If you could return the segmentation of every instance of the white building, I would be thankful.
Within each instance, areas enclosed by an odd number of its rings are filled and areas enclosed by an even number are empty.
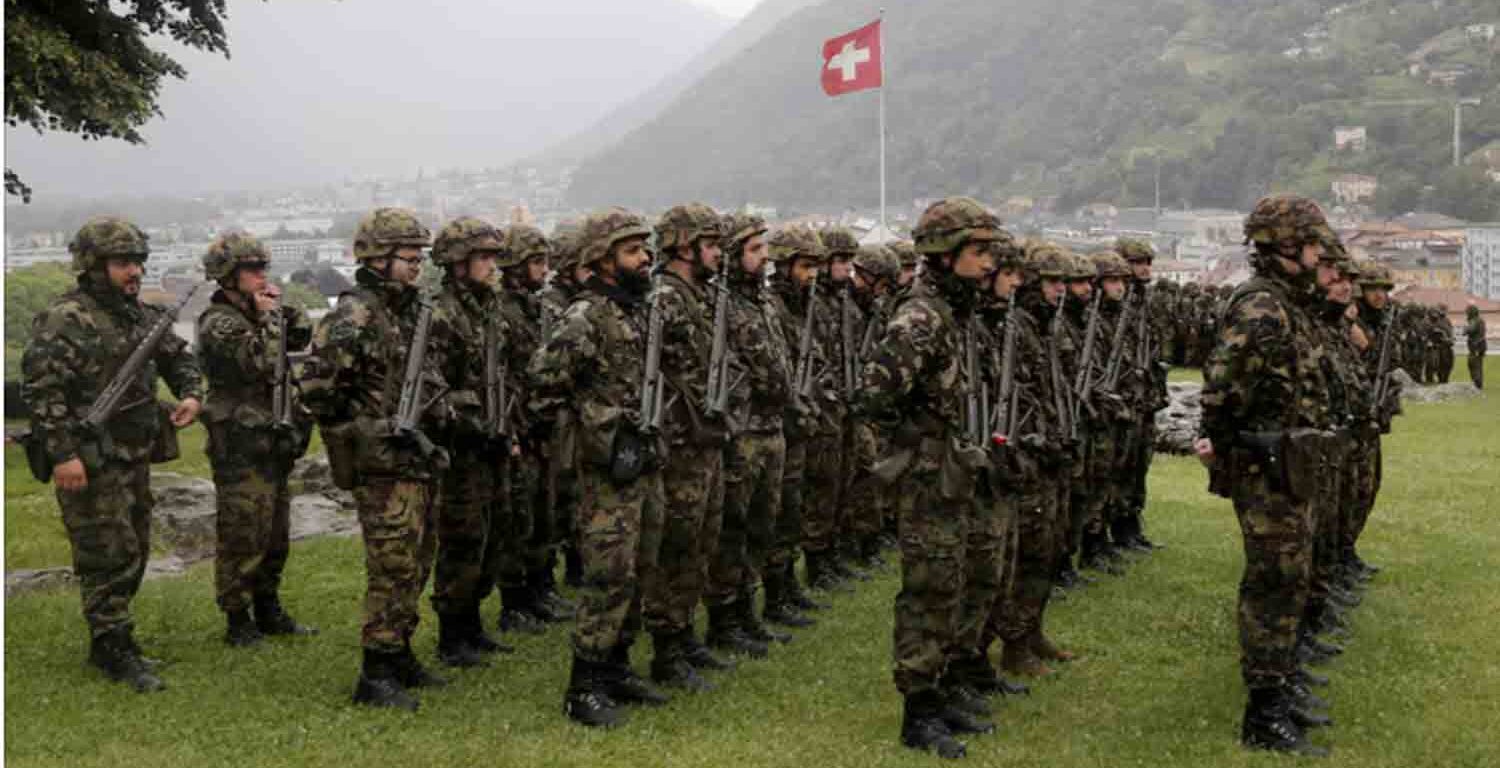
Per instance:
[[[1466,231],[1466,241],[1461,252],[1461,285],[1466,292],[1493,300],[1500,300],[1500,223],[1470,225]]]
[[[1331,191],[1336,201],[1341,204],[1350,204],[1373,198],[1378,188],[1378,177],[1358,174],[1342,174],[1331,183]]]
[[[1367,140],[1367,131],[1365,126],[1336,126],[1334,130],[1334,139],[1335,149],[1341,151],[1345,150],[1357,153],[1365,151]]]

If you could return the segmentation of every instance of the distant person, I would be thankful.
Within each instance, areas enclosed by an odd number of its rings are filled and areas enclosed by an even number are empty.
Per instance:
[[[1480,314],[1478,307],[1471,304],[1466,309],[1467,321],[1465,331],[1466,335],[1468,354],[1467,364],[1471,379],[1477,389],[1483,390],[1484,360],[1487,350],[1487,343],[1486,339],[1487,327]]]

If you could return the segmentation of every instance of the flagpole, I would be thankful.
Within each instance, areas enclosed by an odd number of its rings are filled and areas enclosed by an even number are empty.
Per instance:
[[[890,231],[887,225],[886,156],[886,122],[885,105],[886,79],[885,64],[888,54],[883,22],[885,8],[881,7],[879,11],[881,53],[880,57],[881,75],[881,85],[879,91],[879,134],[880,194],[880,222],[884,238],[890,236]]]

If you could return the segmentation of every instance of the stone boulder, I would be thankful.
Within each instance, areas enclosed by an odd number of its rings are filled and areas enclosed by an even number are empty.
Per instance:
[[[1201,383],[1173,382],[1168,384],[1169,405],[1155,414],[1156,432],[1155,448],[1157,452],[1185,455],[1193,453],[1192,442],[1196,436],[1201,414]]]

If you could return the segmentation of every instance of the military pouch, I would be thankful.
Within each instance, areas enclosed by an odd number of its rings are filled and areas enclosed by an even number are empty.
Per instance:
[[[344,490],[351,490],[356,486],[358,474],[357,468],[358,460],[357,436],[354,421],[348,421],[319,427],[329,462],[331,478],[335,486]]]
[[[1236,436],[1236,442],[1248,455],[1249,463],[1259,466],[1265,476],[1271,492],[1287,494],[1288,488],[1285,465],[1285,433],[1280,431],[1256,431],[1254,432],[1239,432]]]
[[[1330,454],[1331,442],[1334,436],[1332,432],[1309,428],[1296,428],[1285,433],[1284,466],[1287,493],[1298,500],[1312,500],[1318,495],[1322,473]]]
[[[958,440],[949,438],[945,447],[939,473],[939,494],[946,500],[958,500],[970,498],[974,494],[978,471],[989,463],[982,449],[959,445]]]
[[[180,451],[177,430],[171,419],[173,408],[170,404],[158,401],[154,404],[157,412],[158,427],[152,443],[149,459],[150,463],[156,464],[170,462],[180,457]]]
[[[650,470],[653,459],[648,439],[643,436],[632,426],[622,425],[615,432],[610,456],[609,475],[612,482],[618,486],[628,485]]]
[[[45,435],[41,430],[35,429],[15,436],[15,440],[20,443],[24,450],[28,466],[34,478],[41,483],[47,483],[51,479],[53,464],[45,446]]]

